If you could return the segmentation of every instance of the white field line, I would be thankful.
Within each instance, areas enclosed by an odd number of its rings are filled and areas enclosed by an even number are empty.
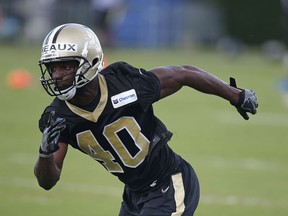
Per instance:
[[[227,196],[209,195],[205,195],[200,198],[200,203],[204,204],[205,205],[227,205],[232,206],[237,205],[249,207],[256,206],[260,207],[273,208],[277,207],[278,208],[283,208],[287,209],[288,198],[280,200],[276,200],[264,198],[256,197],[242,197],[231,195]]]
[[[258,197],[241,197],[234,195],[225,196],[213,195],[201,195],[200,201],[201,205],[230,205],[252,206],[256,206],[270,208],[280,207],[281,208],[287,208],[288,198],[276,199],[278,200],[273,199]],[[122,193],[122,188],[104,185],[99,186],[83,184],[69,183],[66,182],[62,185],[56,186],[56,190],[64,191],[70,193],[75,193],[77,194],[82,193],[95,195],[100,196],[109,196],[112,198],[120,198]],[[36,190],[38,186],[35,180],[30,179],[26,178],[8,178],[0,177],[0,186],[8,187],[6,186],[27,188]],[[37,199],[30,199],[29,203],[30,202],[37,203],[43,205],[48,205],[49,202],[42,193],[41,197],[36,195]],[[21,194],[18,194],[17,199],[21,200]],[[27,197],[27,195],[22,195]]]
[[[37,153],[33,154],[24,152],[16,152],[8,156],[10,162],[12,162],[18,164],[34,164],[36,161],[38,157],[38,154]]]
[[[220,169],[238,169],[251,170],[259,172],[266,172],[270,173],[281,172],[288,172],[288,164],[277,162],[279,161],[268,161],[251,158],[230,159],[218,157],[192,157],[193,160],[198,162],[205,166]],[[287,208],[288,198],[273,199],[258,197],[240,197],[233,195],[226,196],[212,195],[203,195],[201,198],[200,203],[206,205],[240,205],[244,206],[273,207]],[[56,186],[55,190],[72,193],[77,193],[94,194],[100,196],[107,196],[113,198],[120,198],[122,194],[122,187],[118,187],[107,185],[88,185],[83,182],[83,184],[78,184],[70,182],[62,182]],[[39,189],[36,179],[22,178],[11,178],[0,176],[0,187],[16,187],[29,188],[37,190]],[[29,164],[35,162],[35,158],[30,155],[23,153],[14,154],[15,157],[11,158],[11,162],[19,164],[20,163]],[[42,195],[35,199],[30,199],[30,202],[46,205],[45,191],[43,191]],[[19,199],[21,199],[20,195]]]
[[[231,158],[230,159],[218,157],[201,157],[193,156],[193,158],[189,155],[183,155],[184,158],[187,159],[195,161],[200,164],[204,166],[220,169],[235,169],[250,170],[262,172],[274,172],[272,173],[279,172],[288,172],[288,164],[283,162],[271,161],[263,160],[252,158],[241,158],[237,159]]]
[[[69,182],[63,182],[63,183],[56,185],[54,189],[57,190],[74,193],[91,193],[100,195],[104,195],[113,197],[117,197],[121,196],[123,188],[119,187],[103,185],[91,185],[85,184],[85,182],[82,184],[73,183]],[[16,186],[26,188],[34,188],[35,190],[40,188],[38,185],[36,178],[35,179],[23,178],[16,178],[0,177],[0,185],[5,186]]]
[[[276,161],[271,160],[271,161],[252,158],[237,158],[239,159],[234,158],[210,157],[193,156],[192,158],[190,154],[181,155],[186,159],[196,161],[208,167],[223,169],[235,169],[252,170],[264,172],[288,172],[288,163]],[[8,157],[9,162],[22,165],[29,164],[33,165],[36,161],[35,155],[25,153],[17,152]]]
[[[230,159],[219,157],[199,157],[195,156],[191,157],[191,155],[185,154],[181,156],[187,160],[196,162],[204,166],[213,168],[218,169],[232,169],[251,170],[259,172],[266,172],[273,173],[277,172],[288,173],[288,163],[283,162],[263,160],[252,158],[238,158],[240,159],[230,158]],[[26,157],[24,153],[19,153],[16,158],[12,156],[8,158],[12,162],[16,164],[34,164],[36,160],[35,158],[32,158],[27,155]],[[20,157],[18,156],[23,155]]]
[[[275,199],[271,199],[260,197],[241,197],[234,195],[223,196],[217,195],[202,195],[200,199],[200,205],[225,205],[223,206],[239,205],[248,207],[255,206],[269,208],[283,208],[287,209],[288,198]],[[122,192],[122,188],[113,186],[101,185],[89,185],[85,184],[69,183],[66,182],[58,186],[54,189],[70,193],[82,193],[95,195],[100,196],[109,196],[113,198],[121,199]],[[32,189],[38,189],[38,186],[36,180],[25,178],[16,178],[0,177],[0,186],[7,186],[27,188]],[[49,202],[45,196],[44,192],[36,199],[30,199],[30,202],[34,202],[38,204],[45,205],[49,204]],[[21,194],[15,199],[21,200]]]
[[[233,112],[229,110],[227,111],[219,111],[217,115],[216,116],[216,120],[222,123],[231,124],[243,124],[248,123],[252,125],[273,126],[280,126],[278,127],[288,126],[288,114],[277,113],[267,112],[260,112],[260,111],[254,116],[250,114],[247,114],[250,116],[250,120],[248,121],[243,120],[241,116],[236,112],[238,111]]]

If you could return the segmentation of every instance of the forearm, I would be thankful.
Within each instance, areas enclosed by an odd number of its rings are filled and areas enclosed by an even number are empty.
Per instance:
[[[239,89],[232,87],[228,84],[222,80],[212,74],[205,71],[199,68],[191,66],[183,66],[182,69],[183,75],[184,73],[184,78],[180,79],[181,85],[186,86],[188,86],[197,90],[204,93],[216,95],[225,99],[234,104],[238,103],[240,94],[241,91]]]
[[[46,190],[50,190],[57,182],[60,179],[61,171],[58,167],[54,161],[54,157],[53,155],[49,158],[43,158],[39,157],[35,165],[34,169],[34,173],[37,179],[40,186]]]

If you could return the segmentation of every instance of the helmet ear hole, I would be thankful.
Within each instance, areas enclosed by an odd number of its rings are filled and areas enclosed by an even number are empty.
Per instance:
[[[92,63],[92,67],[98,63],[99,59],[100,58],[96,58],[94,59],[93,59]]]

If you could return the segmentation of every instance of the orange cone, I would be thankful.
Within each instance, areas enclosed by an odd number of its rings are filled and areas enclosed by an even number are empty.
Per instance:
[[[15,89],[25,89],[31,87],[33,82],[33,76],[27,71],[23,69],[17,69],[12,71],[7,75],[6,79],[6,83],[8,87]]]

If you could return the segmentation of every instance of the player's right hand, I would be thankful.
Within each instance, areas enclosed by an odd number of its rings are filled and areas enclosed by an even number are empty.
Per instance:
[[[65,124],[65,119],[63,118],[56,117],[55,112],[56,111],[52,111],[49,115],[47,123],[42,135],[42,141],[40,146],[39,153],[40,157],[47,158],[48,158],[55,152],[59,149],[58,142],[60,136],[60,132],[65,129],[66,125]]]

